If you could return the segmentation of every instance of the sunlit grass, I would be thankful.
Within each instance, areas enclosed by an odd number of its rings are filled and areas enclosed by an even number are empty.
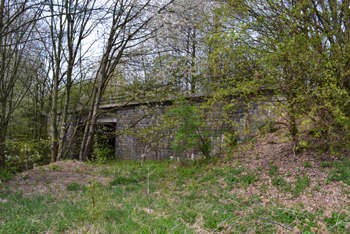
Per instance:
[[[2,185],[0,197],[3,201],[0,205],[0,233],[169,233],[215,233],[223,231],[230,233],[269,233],[276,232],[277,226],[289,229],[297,227],[305,233],[311,233],[312,228],[319,228],[319,221],[326,225],[328,229],[333,227],[330,232],[343,233],[350,220],[345,220],[349,215],[349,211],[345,210],[325,216],[322,207],[316,211],[311,212],[303,209],[302,204],[291,209],[274,203],[263,205],[259,196],[255,195],[244,197],[239,194],[230,193],[233,187],[246,188],[260,179],[247,167],[234,168],[233,166],[217,167],[210,161],[186,161],[182,162],[164,161],[147,161],[142,164],[138,161],[119,161],[111,165],[101,167],[100,175],[108,176],[112,179],[110,184],[97,187],[109,196],[106,213],[101,213],[104,217],[98,220],[91,216],[91,201],[86,191],[92,191],[83,186],[74,185],[67,186],[67,191],[58,198],[51,193],[26,197],[20,192],[12,192]]]

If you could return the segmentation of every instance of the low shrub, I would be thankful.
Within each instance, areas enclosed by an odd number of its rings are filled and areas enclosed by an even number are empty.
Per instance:
[[[11,174],[7,169],[1,169],[0,167],[0,180],[4,182],[10,180],[13,176],[12,172]]]
[[[67,185],[67,189],[70,191],[74,191],[80,189],[81,188],[80,184],[79,184],[76,182],[72,183]]]
[[[119,185],[127,185],[135,183],[139,183],[138,182],[136,179],[127,177],[117,177],[117,178],[110,182],[110,185],[114,186]]]

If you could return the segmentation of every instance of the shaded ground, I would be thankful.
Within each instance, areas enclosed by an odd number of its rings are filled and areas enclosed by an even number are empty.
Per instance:
[[[230,161],[227,163],[238,166],[238,164],[242,166],[249,165],[252,170],[259,176],[259,181],[245,189],[236,188],[230,192],[237,193],[249,196],[256,193],[262,199],[264,203],[271,202],[287,205],[293,205],[302,203],[307,207],[311,209],[318,209],[319,206],[323,206],[327,210],[338,210],[349,205],[350,201],[350,186],[340,181],[328,181],[327,178],[330,168],[321,168],[321,162],[330,161],[328,162],[337,161],[341,158],[349,159],[349,152],[343,152],[343,154],[338,156],[332,156],[328,154],[320,153],[315,150],[302,150],[294,155],[291,142],[282,142],[278,132],[263,137],[258,137],[255,143],[241,147],[239,152],[235,153],[236,160]],[[268,172],[268,167],[272,163],[278,167],[277,176],[282,178],[287,182],[295,182],[297,175],[301,177],[305,175],[311,180],[310,184],[306,189],[299,197],[295,198],[290,194],[286,194],[280,191],[277,187],[272,185],[272,177]]]
[[[93,165],[73,160],[69,160],[65,161],[62,161],[49,164],[49,165],[37,167],[31,170],[22,173],[16,176],[15,179],[9,182],[9,187],[13,190],[22,190],[25,196],[34,193],[43,194],[49,191],[59,192],[63,192],[66,190],[66,186],[75,182],[81,185],[88,184],[92,177],[96,178],[99,181],[104,184],[108,182],[108,178],[101,177],[98,173],[99,168]]]

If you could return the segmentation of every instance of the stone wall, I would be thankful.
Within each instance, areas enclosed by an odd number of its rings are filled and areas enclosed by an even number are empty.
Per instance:
[[[190,158],[199,158],[203,156],[199,150],[194,147],[182,153],[174,152],[170,147],[173,140],[176,128],[164,128],[160,127],[164,122],[164,115],[173,104],[173,100],[168,100],[160,102],[132,103],[123,107],[118,104],[101,106],[101,109],[108,110],[108,114],[101,116],[98,121],[102,124],[111,124],[115,125],[117,134],[115,141],[116,157],[123,159],[139,159],[143,157],[146,159],[167,159],[171,157]],[[254,128],[256,121],[260,121],[269,114],[267,109],[264,109],[262,104],[257,102],[246,102],[242,101],[225,112],[226,116],[224,118],[222,105],[218,104],[214,109],[210,109],[207,114],[206,122],[213,134],[212,138],[213,146],[212,155],[225,150],[223,145],[224,141],[224,133],[228,131],[238,131],[240,136],[239,141],[246,140],[246,135],[242,133],[250,128]],[[191,103],[198,105],[203,102],[205,98],[205,94],[196,94],[188,97]],[[229,123],[223,119],[227,118],[233,122]]]

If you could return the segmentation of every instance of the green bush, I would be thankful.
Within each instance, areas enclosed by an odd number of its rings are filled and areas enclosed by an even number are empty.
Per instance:
[[[114,149],[110,148],[112,147],[104,146],[98,146],[100,147],[95,147],[93,151],[93,161],[97,163],[98,164],[105,164],[111,156],[114,156]]]
[[[272,133],[277,131],[280,129],[275,127],[275,122],[274,122],[271,120],[263,120],[265,121],[260,121],[255,124],[255,125],[259,131],[263,134],[266,132]]]
[[[138,182],[137,180],[133,178],[123,177],[117,177],[117,178],[110,182],[110,185],[114,186],[119,185],[127,185],[135,183],[139,183]]]
[[[22,171],[30,167],[33,163],[46,164],[50,163],[51,144],[50,140],[19,140],[13,141],[6,138],[5,145],[5,157],[6,163],[10,166],[12,171]]]
[[[52,165],[52,167],[48,167],[49,169],[54,170],[58,170],[59,168],[59,166],[57,165]]]
[[[74,191],[80,189],[81,185],[76,182],[72,183],[67,185],[67,189],[70,191]]]
[[[8,171],[9,170],[3,169],[0,168],[0,180],[4,182],[10,180],[11,178],[12,176],[13,178],[13,174]]]
[[[175,107],[167,112],[167,116],[173,116],[177,121],[178,127],[175,133],[175,137],[172,143],[171,148],[176,151],[180,152],[184,152],[186,150],[196,148],[200,150],[203,155],[207,158],[211,158],[212,145],[211,136],[213,136],[213,132],[210,129],[206,121],[204,113],[198,106],[191,106],[189,103],[185,102],[185,98],[181,97],[175,104]]]
[[[88,200],[88,204],[87,208],[89,212],[90,218],[91,218],[93,222],[99,221],[103,221],[107,218],[109,201],[110,199],[110,195],[108,192],[106,187],[95,179],[92,179],[91,184],[84,186],[86,187],[85,192],[86,195]]]

